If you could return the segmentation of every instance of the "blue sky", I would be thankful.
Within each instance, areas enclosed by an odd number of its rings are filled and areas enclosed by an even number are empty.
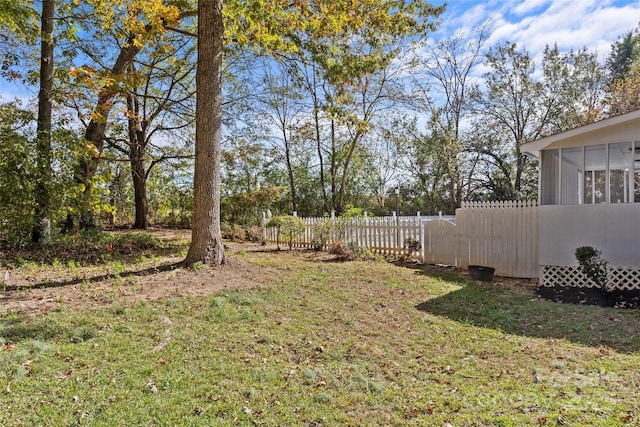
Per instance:
[[[637,27],[640,21],[640,0],[476,0],[450,0],[440,26],[434,38],[445,37],[461,30],[470,34],[487,20],[491,21],[491,34],[485,46],[492,46],[505,41],[516,42],[520,48],[526,48],[534,58],[540,58],[545,46],[557,43],[561,52],[585,47],[589,50],[596,50],[601,58],[605,58],[609,51],[612,42],[625,33]],[[0,80],[0,100],[7,101],[15,97],[28,98],[36,95],[36,91],[23,88]],[[443,4],[441,0],[431,0],[435,4]]]
[[[596,50],[602,59],[609,53],[611,44],[621,35],[637,27],[640,21],[640,0],[525,0],[521,1],[509,0],[450,0],[437,34],[451,34],[460,29],[471,33],[485,21],[491,20],[491,35],[486,43],[489,47],[508,40],[517,43],[519,47],[527,49],[534,58],[539,58],[546,45],[558,44],[559,51],[577,50],[585,47],[591,51]],[[435,0],[435,4],[443,3]]]

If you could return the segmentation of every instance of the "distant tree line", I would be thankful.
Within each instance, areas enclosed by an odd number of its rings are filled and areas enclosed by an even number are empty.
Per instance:
[[[220,168],[213,183],[222,225],[256,225],[264,213],[315,216],[344,212],[354,207],[383,216],[394,211],[397,187],[401,214],[451,214],[465,200],[505,200],[537,197],[536,163],[521,154],[519,146],[540,137],[640,108],[640,27],[626,33],[613,43],[609,56],[601,63],[595,50],[563,51],[551,41],[541,58],[532,58],[526,47],[507,42],[488,47],[489,23],[468,34],[461,32],[439,39],[435,20],[444,10],[421,0],[406,1],[401,9],[393,1],[361,1],[355,11],[350,1],[317,1],[286,7],[276,0],[263,2],[268,11],[252,7],[253,2],[226,2],[221,85]],[[1,77],[37,88],[38,96],[31,103],[5,99],[0,106],[0,238],[3,245],[46,244],[52,233],[109,226],[191,226],[194,212],[194,156],[204,151],[196,149],[196,119],[209,123],[213,118],[197,116],[196,101],[198,10],[196,1],[92,0],[78,3],[71,0],[7,1],[0,14]]]

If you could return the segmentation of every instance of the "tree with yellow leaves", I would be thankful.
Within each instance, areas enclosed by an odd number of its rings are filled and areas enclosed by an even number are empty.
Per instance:
[[[609,108],[609,114],[613,116],[622,114],[640,109],[640,57],[631,64],[625,77],[614,80],[610,85],[607,91],[607,95],[605,101]]]
[[[96,63],[84,65],[71,70],[71,76],[83,86],[92,87],[96,97],[94,106],[84,133],[88,149],[87,154],[80,162],[76,179],[82,190],[78,208],[81,228],[92,228],[95,224],[90,204],[92,182],[100,157],[104,148],[105,136],[110,114],[118,96],[126,97],[131,88],[135,86],[139,77],[131,66],[134,59],[150,40],[156,40],[163,37],[171,26],[175,26],[184,18],[195,14],[192,6],[183,1],[167,2],[160,0],[89,0],[84,2],[74,1],[65,5],[67,12],[78,18],[76,22],[89,24],[79,28],[77,36],[79,42],[91,32],[90,27],[95,31],[112,32],[118,41],[116,54],[110,66],[98,67],[100,56],[99,48],[87,55],[94,58]],[[90,49],[84,48],[84,54],[88,53]],[[84,46],[78,42],[77,47]]]
[[[194,185],[194,209],[193,238],[185,263],[191,265],[197,262],[214,266],[224,263],[225,257],[220,228],[220,172],[222,93],[222,68],[223,40],[227,40],[285,56],[289,53],[304,52],[304,57],[321,64],[327,79],[346,88],[366,84],[368,75],[393,59],[393,53],[402,39],[423,36],[437,25],[429,19],[439,15],[443,11],[422,0],[401,1],[379,0],[321,0],[284,2],[280,0],[245,1],[232,0],[223,8],[223,0],[200,0],[198,4],[199,52],[197,75],[196,150]],[[360,118],[347,113],[355,134],[348,148],[347,163],[368,123],[366,115]],[[349,91],[338,91],[339,96],[353,96]]]
[[[217,265],[224,261],[219,228],[219,184],[220,180],[219,155],[221,132],[217,123],[221,110],[220,93],[222,82],[218,70],[223,54],[242,49],[251,49],[265,55],[276,55],[285,60],[290,53],[303,52],[305,57],[323,65],[325,76],[337,86],[347,88],[363,85],[368,75],[393,59],[398,44],[408,39],[423,37],[437,25],[434,19],[444,10],[423,0],[398,1],[394,0],[230,0],[224,3],[219,0],[199,0],[197,4],[199,16],[199,31],[206,31],[206,35],[199,34],[199,48],[209,61],[199,58],[197,77],[198,81],[196,139],[194,238],[187,260],[187,265],[196,262]],[[136,75],[131,70],[130,64],[148,42],[162,37],[168,30],[188,34],[196,12],[194,0],[73,0],[66,4],[69,12],[95,17],[94,28],[103,31],[116,31],[122,37],[111,65],[99,70],[88,66],[76,68],[73,73],[78,81],[92,82],[95,92],[95,104],[85,131],[85,139],[92,154],[83,161],[79,169],[78,182],[85,191],[80,206],[82,213],[81,226],[91,226],[92,218],[88,199],[93,175],[104,146],[106,127],[117,97],[122,95],[136,82]],[[349,119],[359,133],[369,125],[361,119]],[[348,89],[341,96],[350,97]],[[85,36],[81,30],[76,37]]]
[[[605,104],[609,109],[609,114],[612,116],[623,114],[640,108],[640,26],[633,31],[630,31],[613,43],[611,53],[607,61],[607,67],[609,72],[610,80],[605,99]]]

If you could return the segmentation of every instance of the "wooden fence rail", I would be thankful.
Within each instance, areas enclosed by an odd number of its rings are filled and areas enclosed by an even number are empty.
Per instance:
[[[397,256],[406,252],[405,247],[409,238],[421,242],[421,250],[413,254],[427,263],[451,265],[465,268],[470,265],[481,265],[495,267],[497,275],[509,277],[536,277],[538,273],[538,211],[535,201],[519,202],[494,202],[466,203],[456,211],[456,217],[423,217],[337,218],[304,218],[306,231],[294,239],[294,247],[325,249],[337,241],[368,248],[378,254]],[[266,241],[276,242],[276,229],[265,229]]]

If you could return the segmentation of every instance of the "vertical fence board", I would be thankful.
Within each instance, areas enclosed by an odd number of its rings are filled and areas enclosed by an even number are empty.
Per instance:
[[[456,215],[447,220],[436,217],[387,217],[375,218],[369,217],[348,219],[340,218],[304,218],[306,229],[296,240],[295,247],[311,247],[321,241],[325,250],[336,240],[354,243],[362,247],[367,247],[374,253],[397,256],[405,253],[404,243],[410,238],[417,239],[421,244],[421,250],[412,255],[420,257],[425,263],[452,265],[465,268],[472,264],[490,266],[496,268],[496,275],[511,277],[538,277],[538,209],[535,201],[520,202],[466,202],[456,211]],[[265,228],[263,235],[268,242],[275,242],[277,238],[277,229]],[[327,220],[334,225],[327,230],[322,228]],[[322,240],[321,232],[328,233]]]

